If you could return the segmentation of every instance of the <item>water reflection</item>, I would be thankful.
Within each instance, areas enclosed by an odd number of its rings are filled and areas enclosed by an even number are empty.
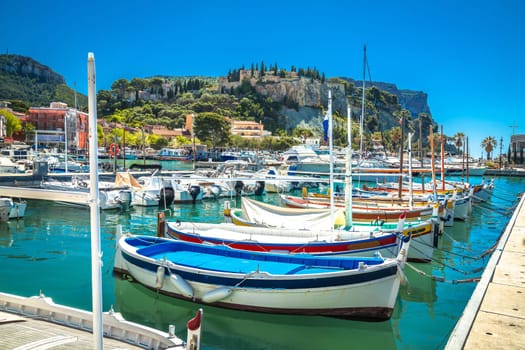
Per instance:
[[[395,349],[395,342],[391,322],[368,323],[344,320],[325,317],[312,317],[277,315],[246,312],[203,306],[204,311],[203,332],[203,348],[209,347],[216,349],[322,349],[330,348],[339,349],[346,348]],[[115,309],[123,314],[127,320],[138,322],[166,331],[169,324],[175,324],[178,336],[185,339],[185,328],[187,320],[193,316],[200,305],[159,295],[137,283],[115,278]]]

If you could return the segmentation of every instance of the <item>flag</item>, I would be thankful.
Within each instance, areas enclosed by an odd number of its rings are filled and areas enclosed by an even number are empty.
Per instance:
[[[327,142],[329,138],[329,134],[328,136],[329,130],[329,123],[328,112],[327,112],[323,120],[322,125],[323,123],[324,137],[324,141]]]

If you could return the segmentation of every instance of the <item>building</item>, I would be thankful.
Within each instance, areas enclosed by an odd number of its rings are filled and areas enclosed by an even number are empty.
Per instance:
[[[525,134],[519,134],[517,135],[512,135],[511,137],[510,148],[510,155],[509,160],[515,164],[525,164],[524,154],[525,152]]]
[[[0,143],[12,143],[16,140],[17,141],[23,141],[23,133],[19,131],[16,131],[10,136],[7,135],[7,122],[4,116],[0,114]],[[10,106],[11,103],[7,101],[0,101],[0,110],[5,110],[13,115],[17,118],[22,122],[24,122],[26,117],[24,113],[17,112],[11,109]]]
[[[52,102],[49,107],[31,107],[28,112],[27,122],[31,123],[35,128],[34,133],[27,135],[29,142],[41,145],[54,145],[67,144],[67,149],[88,151],[88,114],[69,107],[65,103],[57,102]]]

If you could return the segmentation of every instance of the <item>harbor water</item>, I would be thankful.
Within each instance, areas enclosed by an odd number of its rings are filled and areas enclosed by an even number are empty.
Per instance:
[[[204,349],[361,349],[442,349],[461,314],[490,256],[490,249],[494,247],[509,219],[518,194],[525,190],[525,179],[502,177],[495,179],[495,190],[490,201],[474,206],[471,218],[464,222],[456,221],[453,227],[446,227],[430,264],[409,263],[405,270],[409,282],[401,288],[392,318],[385,322],[368,323],[331,318],[264,314],[226,310],[173,299],[153,292],[137,284],[113,276],[112,271],[116,240],[115,235],[117,226],[121,225],[125,233],[156,235],[158,208],[133,208],[127,212],[113,211],[101,211],[101,242],[103,253],[103,307],[105,312],[111,308],[122,313],[126,319],[167,331],[170,324],[175,325],[177,335],[185,340],[186,322],[200,306],[204,309],[202,341]],[[25,296],[37,295],[41,292],[59,303],[91,311],[91,294],[90,217],[88,209],[68,207],[47,201],[29,200],[25,219],[0,224],[0,291]],[[222,222],[223,200],[176,205],[165,212],[167,220]],[[277,196],[266,194],[256,199],[277,203]],[[482,178],[470,178],[473,184],[479,183]]]

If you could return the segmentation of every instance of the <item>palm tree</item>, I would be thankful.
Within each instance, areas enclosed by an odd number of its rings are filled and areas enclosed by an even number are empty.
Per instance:
[[[457,150],[459,150],[460,155],[462,152],[463,141],[465,137],[465,134],[462,132],[458,132],[452,136],[455,145]]]
[[[481,146],[487,153],[487,159],[492,159],[491,154],[491,153],[493,150],[497,145],[497,140],[494,138],[496,137],[488,136],[482,140]]]

